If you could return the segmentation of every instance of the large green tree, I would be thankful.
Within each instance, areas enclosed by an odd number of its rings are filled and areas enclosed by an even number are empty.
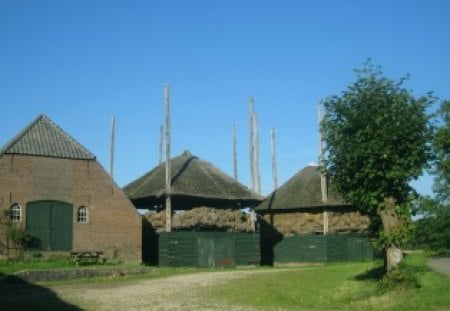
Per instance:
[[[409,185],[411,180],[420,177],[431,156],[431,143],[432,132],[429,117],[426,112],[426,108],[435,102],[435,98],[430,94],[417,98],[403,86],[405,78],[396,82],[383,76],[382,70],[368,61],[362,69],[356,69],[357,81],[350,84],[341,96],[332,96],[324,100],[325,112],[322,129],[327,148],[327,155],[323,165],[345,199],[373,218],[375,223],[381,223],[380,240],[386,249],[386,270],[394,269],[402,259],[401,244],[405,237],[408,218],[407,205],[413,190]]]

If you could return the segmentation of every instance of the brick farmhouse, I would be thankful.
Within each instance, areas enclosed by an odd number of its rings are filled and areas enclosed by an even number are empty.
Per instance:
[[[131,262],[140,262],[142,257],[142,219],[131,202],[97,161],[95,156],[87,150],[48,118],[42,114],[0,150],[0,216],[16,226],[24,228],[32,237],[33,248],[40,252],[102,251],[106,258]],[[4,253],[7,237],[4,226],[0,230],[0,245]]]

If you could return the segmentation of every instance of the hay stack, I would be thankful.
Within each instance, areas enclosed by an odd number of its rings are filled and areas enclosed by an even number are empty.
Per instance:
[[[214,231],[218,230],[222,231],[245,232],[252,232],[252,221],[250,215],[244,213],[239,210],[225,209],[217,209],[206,207],[199,207],[191,210],[179,212],[174,214],[172,220],[172,230],[210,230]],[[165,212],[150,212],[144,215],[154,230],[159,233],[165,231]]]

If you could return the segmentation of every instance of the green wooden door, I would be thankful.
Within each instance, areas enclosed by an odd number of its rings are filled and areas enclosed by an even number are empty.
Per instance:
[[[234,240],[230,237],[201,236],[198,236],[198,266],[201,267],[231,266],[235,265],[234,254],[235,254],[234,247]]]
[[[235,262],[234,257],[235,252],[234,249],[234,240],[230,237],[217,237],[219,238],[215,238],[215,247],[214,252],[215,266],[234,266]]]
[[[215,246],[214,239],[210,237],[198,237],[198,266],[201,267],[213,267],[215,266],[214,255],[214,248]]]
[[[49,251],[69,251],[72,249],[73,231],[73,212],[72,205],[67,203],[54,201],[39,201],[35,202],[27,203],[26,220],[26,231],[32,236],[33,248]]]

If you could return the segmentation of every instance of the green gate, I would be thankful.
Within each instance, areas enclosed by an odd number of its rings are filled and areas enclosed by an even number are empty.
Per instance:
[[[199,236],[197,242],[198,240],[198,267],[234,266],[234,261],[235,253],[234,248],[233,237],[217,237]]]
[[[26,215],[26,232],[32,236],[32,248],[48,251],[68,251],[72,250],[73,230],[73,210],[72,205],[67,203],[54,201],[36,201],[27,204]]]

